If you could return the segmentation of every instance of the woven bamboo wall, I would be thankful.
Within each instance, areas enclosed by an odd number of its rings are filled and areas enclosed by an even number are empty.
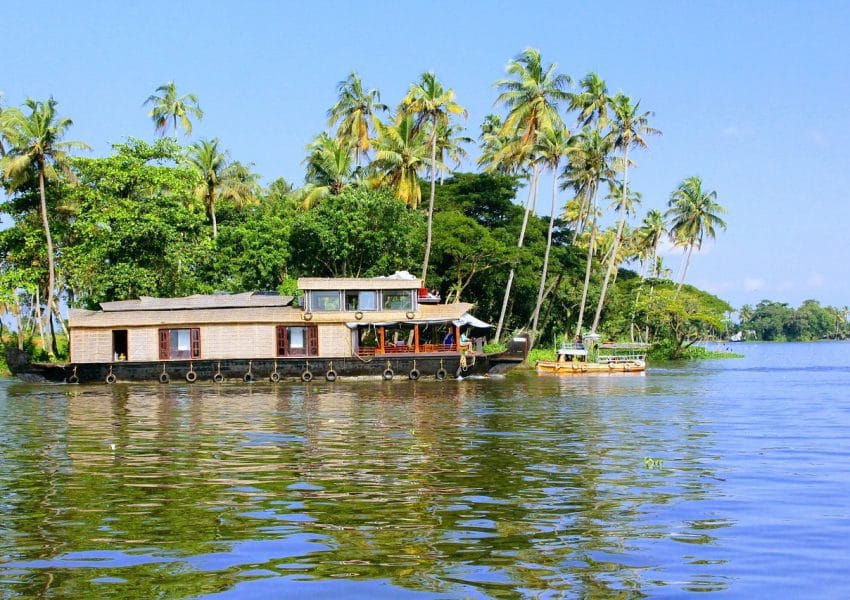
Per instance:
[[[89,330],[72,329],[70,333],[71,362],[76,363],[90,362],[97,363],[107,363],[113,361],[112,350],[112,334],[111,330],[99,330],[95,329]]]
[[[319,356],[326,356],[335,357],[344,356],[351,356],[351,331],[346,325],[323,325],[318,329],[319,337]]]
[[[267,324],[200,325],[201,359],[248,359],[273,358],[276,354],[276,326]],[[113,363],[112,329],[74,328],[71,333],[71,363]],[[128,327],[128,360],[135,362],[159,361],[159,327]],[[351,356],[351,330],[344,325],[328,325],[319,326],[319,351],[321,356]],[[188,324],[183,327],[193,326]]]

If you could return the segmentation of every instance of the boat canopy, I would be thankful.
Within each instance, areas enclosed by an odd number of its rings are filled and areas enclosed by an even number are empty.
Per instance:
[[[437,324],[450,322],[459,327],[469,326],[473,328],[491,328],[493,326],[480,320],[468,313],[464,313],[459,319],[434,318],[428,319],[409,319],[380,322],[347,322],[345,325],[351,329],[355,329],[359,326],[383,326],[385,327],[397,325],[401,323],[408,324]]]
[[[483,329],[492,328],[493,326],[484,322],[480,320],[468,313],[464,313],[459,319],[452,321],[454,325],[461,327],[468,326],[475,328]]]

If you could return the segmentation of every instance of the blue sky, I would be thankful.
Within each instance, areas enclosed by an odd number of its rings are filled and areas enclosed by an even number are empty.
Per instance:
[[[850,304],[849,218],[850,156],[841,141],[850,129],[850,3],[842,2],[501,2],[207,2],[60,2],[18,3],[5,9],[0,84],[6,106],[52,95],[58,100],[60,113],[75,120],[68,138],[86,141],[98,156],[128,136],[152,139],[153,129],[142,103],[159,85],[173,79],[182,93],[196,92],[206,116],[195,128],[193,139],[217,136],[235,159],[253,163],[267,182],[279,176],[300,184],[305,145],[326,126],[325,112],[334,103],[336,83],[356,69],[367,86],[380,88],[384,102],[393,106],[422,71],[433,69],[469,111],[468,135],[476,138],[483,116],[495,110],[493,82],[503,76],[506,62],[530,45],[576,80],[593,70],[606,80],[611,91],[621,90],[655,113],[654,124],[664,135],[650,140],[650,149],[634,154],[633,188],[644,195],[639,217],[650,208],[664,208],[670,193],[683,178],[698,174],[728,210],[728,230],[694,256],[687,280],[740,306],[767,298],[797,305],[807,297],[838,306]],[[666,257],[668,268],[678,269],[680,253]]]

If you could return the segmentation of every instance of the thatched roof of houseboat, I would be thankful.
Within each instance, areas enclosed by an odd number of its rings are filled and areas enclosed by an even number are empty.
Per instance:
[[[242,323],[273,324],[300,322],[302,311],[298,308],[286,307],[208,308],[202,309],[103,311],[93,311],[77,309],[69,309],[69,327],[116,327],[194,325],[211,324],[231,324]]]
[[[108,302],[100,303],[101,309],[105,312],[148,311],[190,309],[246,308],[287,306],[292,303],[293,297],[253,292],[245,292],[232,294],[195,295],[186,297],[172,298],[158,298],[143,296],[138,299]]]

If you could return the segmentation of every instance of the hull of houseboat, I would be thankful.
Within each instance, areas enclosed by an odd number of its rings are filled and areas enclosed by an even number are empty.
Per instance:
[[[34,383],[45,382],[80,384],[109,384],[123,382],[140,382],[169,384],[262,383],[329,381],[343,381],[347,379],[366,378],[389,380],[441,380],[463,378],[474,375],[503,374],[523,361],[523,355],[506,354],[483,355],[442,353],[437,355],[374,357],[367,359],[356,357],[321,357],[176,361],[60,364],[24,363],[14,360],[13,374],[20,379]]]

